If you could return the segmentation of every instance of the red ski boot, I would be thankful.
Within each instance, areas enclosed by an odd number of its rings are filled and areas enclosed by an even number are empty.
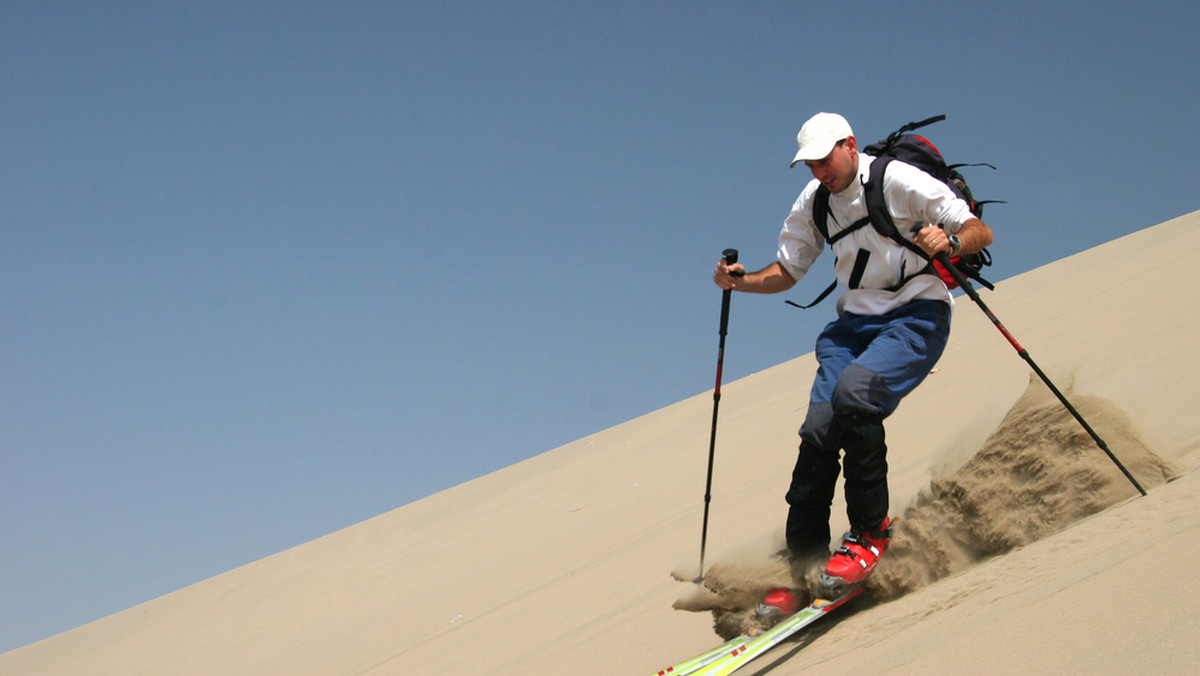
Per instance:
[[[781,588],[776,588],[769,591],[761,602],[757,605],[756,615],[760,623],[767,627],[772,626],[785,617],[795,613],[800,609],[800,603],[794,594],[789,590]]]
[[[839,596],[853,586],[862,582],[870,575],[879,559],[887,550],[892,536],[894,520],[886,517],[878,528],[867,531],[852,530],[844,536],[842,543],[830,559],[820,580],[820,587],[823,594],[828,594],[831,598]]]

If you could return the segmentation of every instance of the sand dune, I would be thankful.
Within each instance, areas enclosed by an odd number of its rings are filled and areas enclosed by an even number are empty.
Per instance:
[[[768,673],[932,673],[1191,673],[1200,643],[1200,605],[1189,569],[1200,548],[1200,417],[1193,412],[1200,397],[1200,298],[1190,257],[1200,244],[1200,211],[1005,281],[984,298],[1150,492],[1142,498],[1040,385],[987,319],[966,299],[959,300],[951,343],[936,373],[902,405],[889,424],[892,498],[902,524],[893,552],[882,563],[871,594],[761,660]],[[671,608],[698,591],[686,578],[695,574],[712,394],[700,395],[373,519],[58,636],[0,655],[0,674],[628,674],[651,673],[716,643],[712,614]],[[768,557],[780,545],[785,491],[815,361],[807,355],[724,386],[709,536],[709,580],[753,589],[780,574]]]

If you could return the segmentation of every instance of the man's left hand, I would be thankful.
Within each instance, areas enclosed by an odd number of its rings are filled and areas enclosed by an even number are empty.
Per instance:
[[[932,257],[941,252],[950,253],[951,247],[947,233],[941,227],[935,226],[927,226],[919,230],[914,240],[924,251]]]

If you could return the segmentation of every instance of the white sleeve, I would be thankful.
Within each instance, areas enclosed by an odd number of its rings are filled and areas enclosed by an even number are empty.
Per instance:
[[[812,205],[816,182],[814,180],[800,195],[795,202],[779,236],[777,259],[786,271],[797,281],[801,280],[824,249],[825,240],[813,222]]]
[[[899,229],[905,231],[900,222],[910,226],[917,223],[940,225],[949,233],[958,233],[969,218],[974,218],[966,201],[956,196],[945,184],[921,170],[901,161],[892,161],[887,169],[884,181],[885,198]]]

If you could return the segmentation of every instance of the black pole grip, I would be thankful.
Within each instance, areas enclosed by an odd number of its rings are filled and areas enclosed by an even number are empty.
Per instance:
[[[738,250],[731,248],[723,250],[723,258],[727,265],[732,265],[738,262]],[[733,272],[731,276],[738,277],[743,277],[745,273],[743,272]]]

